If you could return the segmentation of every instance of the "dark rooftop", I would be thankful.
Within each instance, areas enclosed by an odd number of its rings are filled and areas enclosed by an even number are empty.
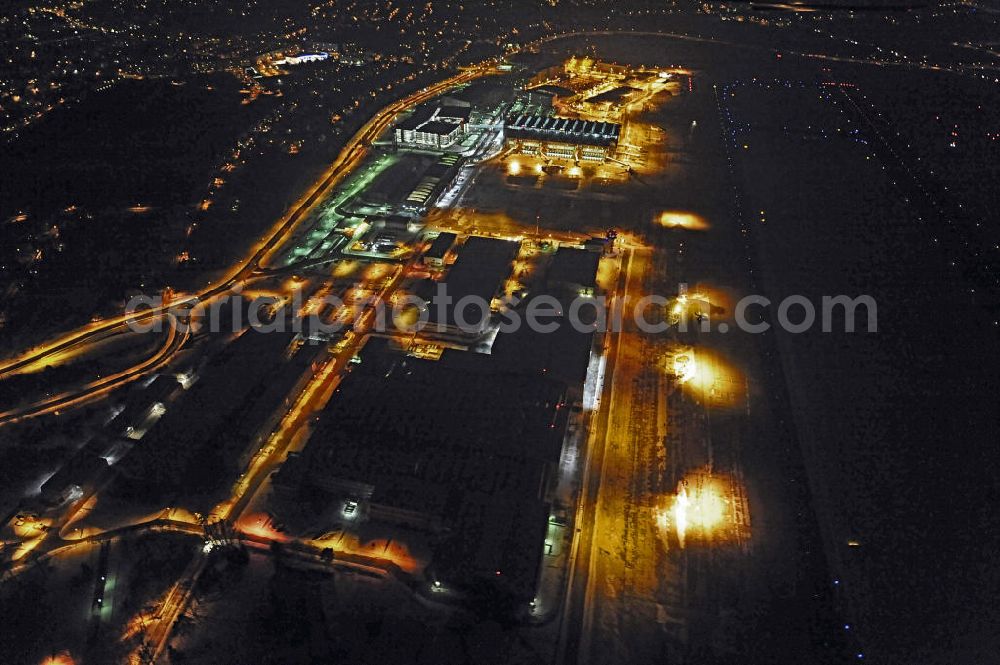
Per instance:
[[[312,356],[306,348],[289,357],[290,344],[294,336],[290,333],[248,331],[227,347],[205,368],[199,381],[173,404],[137,447],[118,464],[121,475],[112,493],[135,499],[161,499],[184,490],[195,493],[213,492],[225,486],[239,467],[241,459],[261,427],[272,417],[295,384],[308,368]]]
[[[616,102],[620,101],[627,96],[638,91],[638,89],[630,86],[620,86],[591,97],[586,100],[588,102]]]
[[[441,232],[434,240],[424,256],[428,258],[437,259],[442,259],[455,242],[457,238],[456,233],[446,232]]]
[[[563,247],[554,254],[546,275],[547,284],[551,287],[575,286],[592,288],[596,287],[596,277],[601,254],[591,251],[580,249]]]
[[[510,241],[477,236],[472,236],[458,249],[458,257],[443,281],[452,304],[445,308],[445,323],[449,325],[457,325],[454,315],[455,306],[462,298],[473,297],[489,303],[497,293],[512,270],[512,263],[519,251],[519,243]],[[438,307],[431,305],[430,310],[430,321],[438,322]],[[466,321],[476,316],[475,309],[471,304],[465,311]],[[470,326],[475,327],[470,321]]]
[[[458,126],[456,123],[438,120],[434,120],[425,123],[419,127],[419,131],[441,135],[447,135],[455,131]]]
[[[371,486],[371,503],[434,516],[450,534],[436,562],[461,579],[490,578],[500,569],[521,594],[533,594],[547,512],[544,496],[549,468],[558,462],[565,422],[564,385],[545,378],[497,371],[487,358],[475,369],[391,354],[383,340],[372,340],[362,353],[363,362],[340,385],[305,453],[307,473],[317,487],[329,486],[331,476],[346,481],[346,485]]]

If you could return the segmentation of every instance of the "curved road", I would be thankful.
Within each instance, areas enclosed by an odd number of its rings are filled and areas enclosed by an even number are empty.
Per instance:
[[[400,112],[437,96],[449,88],[472,80],[490,72],[490,67],[468,69],[386,106],[364,124],[346,145],[316,184],[299,199],[274,226],[266,237],[253,248],[253,253],[220,282],[195,295],[182,297],[169,303],[150,308],[139,313],[121,315],[106,321],[81,328],[33,349],[0,365],[0,379],[66,350],[125,331],[131,323],[146,322],[157,316],[168,315],[172,308],[205,301],[227,292],[235,285],[251,277],[284,241],[292,230],[334,186],[366,157],[372,144],[390,125]],[[80,389],[22,408],[0,413],[0,425],[82,403],[137,378],[149,370],[164,364],[180,346],[167,344],[151,359]]]
[[[175,326],[169,326],[167,341],[153,356],[134,366],[102,378],[76,389],[72,389],[28,405],[0,412],[0,426],[28,418],[55,412],[61,409],[77,406],[102,396],[124,383],[135,379],[166,364],[191,336],[187,331],[180,333]]]

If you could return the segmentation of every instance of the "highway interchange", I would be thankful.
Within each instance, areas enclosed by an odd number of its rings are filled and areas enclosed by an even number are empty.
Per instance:
[[[44,343],[0,364],[0,379],[34,365],[38,365],[66,350],[77,350],[116,334],[127,332],[130,325],[143,324],[197,304],[205,304],[214,298],[231,292],[235,287],[249,284],[261,273],[266,273],[268,259],[287,242],[289,236],[327,194],[362,162],[369,153],[372,144],[392,123],[399,113],[439,95],[446,90],[489,73],[492,69],[485,64],[482,68],[470,68],[385,107],[374,116],[355,134],[323,175],[285,214],[254,247],[251,254],[218,283],[208,285],[200,293],[179,296],[168,302],[92,324]],[[52,397],[45,397],[33,403],[21,405],[0,413],[0,425],[86,403],[104,397],[112,391],[164,365],[185,342],[183,336],[171,335],[156,355],[127,371],[80,386],[70,387]]]

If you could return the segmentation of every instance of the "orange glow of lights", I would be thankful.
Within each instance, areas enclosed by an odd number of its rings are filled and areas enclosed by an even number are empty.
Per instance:
[[[337,263],[332,273],[334,277],[347,277],[353,274],[359,268],[359,263],[354,260],[344,260],[338,263]]]
[[[668,228],[681,228],[689,230],[707,230],[709,227],[708,223],[701,217],[693,213],[680,211],[662,211],[658,218],[658,223],[662,226]]]
[[[694,357],[693,352],[687,353],[679,353],[673,357],[673,371],[679,383],[686,383],[693,379],[697,374],[697,366]]]
[[[519,161],[511,161],[508,167],[508,173],[511,175],[519,175],[521,168]]]
[[[25,522],[19,526],[14,526],[13,530],[16,536],[22,539],[27,540],[38,537],[44,534],[46,529],[51,525],[51,520],[37,518],[30,521]]]
[[[312,545],[318,548],[329,548],[333,550],[339,555],[347,554],[366,557],[384,562],[388,561],[406,572],[414,573],[421,569],[423,565],[413,554],[407,544],[396,539],[380,538],[362,542],[357,535],[348,532],[344,532],[327,539],[318,539],[310,541]]]
[[[11,558],[15,561],[19,561],[32,551],[41,543],[44,538],[40,536],[31,540],[27,540],[22,542],[15,551]]]
[[[245,534],[272,541],[287,542],[289,538],[275,529],[270,525],[268,516],[262,513],[251,513],[240,519],[237,524],[237,530]]]
[[[65,651],[49,657],[42,661],[42,665],[74,665],[75,661],[69,653]]]
[[[155,612],[146,612],[142,611],[130,619],[126,626],[121,639],[127,640],[145,631],[146,625],[155,621]]]
[[[391,268],[388,264],[382,263],[372,263],[365,271],[364,275],[366,280],[373,280],[373,281],[385,278],[391,273]]]
[[[669,510],[659,510],[659,509],[655,511],[657,527],[662,530],[667,530],[669,523]]]
[[[230,273],[222,279],[223,284],[235,279],[254,264],[265,265],[273,254],[282,250],[284,240],[290,230],[296,225],[292,220],[297,216],[308,218],[303,212],[311,211],[318,200],[323,199],[318,194],[324,193],[341,181],[346,173],[355,168],[364,154],[363,137],[372,132],[378,133],[387,126],[401,109],[420,103],[456,84],[469,81],[485,74],[485,70],[467,70],[418,92],[385,108],[370,119],[317,180],[257,242],[252,247],[252,254],[233,267]],[[1,373],[12,365],[29,357],[41,357],[68,340],[81,338],[91,327],[86,326],[32,350],[19,358],[9,359],[0,369]],[[129,317],[122,316],[102,323],[105,328],[114,324],[124,323]],[[200,204],[203,210],[211,205],[211,201],[207,199]],[[22,213],[12,221],[24,221],[28,215]],[[239,159],[241,150],[234,150],[232,159]],[[305,206],[312,199],[312,204]]]
[[[289,293],[295,291],[302,289],[302,283],[301,279],[297,276],[293,276],[285,280],[285,281],[282,285],[282,290]]]
[[[667,308],[671,325],[677,325],[683,316],[706,316],[713,318],[719,314],[724,314],[727,310],[726,304],[729,300],[722,293],[716,292],[699,291],[692,293],[680,293]]]
[[[684,391],[705,402],[707,406],[720,409],[737,408],[745,403],[747,390],[746,380],[739,372],[716,353],[700,349],[696,352],[692,347],[676,351],[668,360],[666,369],[674,375]]]
[[[709,476],[696,476],[680,482],[671,510],[678,540],[681,547],[685,547],[688,535],[695,533],[708,535],[720,529],[726,518],[727,509],[722,484]]]

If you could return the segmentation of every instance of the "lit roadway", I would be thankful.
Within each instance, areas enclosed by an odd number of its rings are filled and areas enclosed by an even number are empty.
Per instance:
[[[490,68],[483,66],[466,70],[385,107],[363,125],[347,144],[317,182],[276,223],[265,237],[253,247],[251,254],[221,281],[196,295],[182,296],[166,304],[130,315],[125,314],[89,325],[46,343],[0,365],[0,379],[78,346],[104,339],[111,333],[127,331],[130,322],[146,323],[178,307],[205,301],[227,292],[255,275],[293,230],[328,193],[331,189],[362,162],[374,141],[389,127],[399,113],[439,95],[453,86],[467,82],[491,72]],[[78,390],[72,391],[0,415],[0,425],[30,415],[38,415],[85,402],[105,395],[111,390],[165,363],[180,346],[165,345],[154,357],[154,362],[148,361]]]
[[[256,246],[251,257],[222,282],[197,296],[179,298],[163,307],[131,317],[122,316],[72,333],[0,367],[0,376],[16,372],[79,345],[99,341],[126,327],[129,321],[147,321],[166,314],[169,308],[217,296],[251,277],[281,244],[292,229],[330,189],[365,157],[371,144],[392,122],[398,113],[412,105],[421,103],[452,86],[479,77],[489,69],[463,72],[385,108],[359,131],[320,181],[278,221],[267,238]],[[216,509],[216,515],[236,521],[259,487],[279,462],[290,445],[307,431],[309,419],[326,404],[347,363],[364,344],[373,324],[374,311],[367,309],[359,315],[347,337],[347,345],[321,369],[298,396],[277,429],[250,463],[250,467],[237,484],[230,499]],[[186,340],[187,335],[170,326],[167,342],[153,358],[77,390],[50,397],[38,404],[0,415],[0,424],[31,415],[39,415],[82,403],[165,363]],[[32,544],[23,561],[7,574],[16,574],[38,559],[56,554],[67,546],[112,537],[129,531],[153,528],[167,528],[201,534],[202,526],[185,519],[158,519],[145,523],[128,525],[100,534],[90,534],[85,538],[74,540],[58,536],[61,527],[71,521],[81,505],[82,501],[73,504],[58,520],[58,525]],[[194,564],[176,586],[158,615],[162,628],[154,628],[155,646],[162,650],[173,623],[185,606],[189,587],[201,568]],[[387,301],[407,271],[400,265],[378,295]]]
[[[290,446],[308,431],[309,419],[326,404],[347,364],[366,342],[374,321],[374,311],[369,308],[361,312],[346,335],[347,345],[321,368],[298,396],[276,430],[250,462],[250,466],[235,486],[231,498],[216,508],[214,516],[236,522],[259,487],[280,462]],[[203,301],[226,292],[233,285],[251,278],[273,251],[278,248],[289,232],[337,182],[360,163],[372,142],[388,127],[398,113],[411,105],[421,103],[454,85],[480,76],[488,70],[466,71],[385,108],[362,128],[323,178],[276,225],[268,239],[258,244],[253,255],[221,283],[196,297]],[[167,342],[153,358],[77,390],[50,397],[35,405],[0,414],[0,425],[31,415],[38,415],[75,405],[109,391],[114,387],[165,364],[189,336],[169,325]],[[112,537],[126,532],[154,528],[163,528],[201,534],[203,527],[188,519],[156,519],[150,522],[129,525],[76,540],[58,536],[61,527],[71,522],[85,500],[73,503],[45,535],[31,545],[28,557],[8,574],[16,574],[40,558],[56,554],[67,546]],[[0,368],[0,377],[82,344],[99,341],[125,328],[130,320],[147,322],[183,304],[196,302],[194,296],[176,299],[167,306],[129,318],[124,316],[70,334]],[[150,631],[158,652],[164,647],[174,622],[186,605],[188,590],[202,568],[196,562],[173,588]],[[394,276],[386,281],[377,296],[387,302],[407,272],[404,266],[397,266]],[[254,536],[258,542],[266,542],[259,536]]]
[[[58,413],[60,410],[80,405],[108,392],[124,383],[140,377],[165,365],[184,344],[191,335],[186,331],[180,333],[175,326],[169,325],[167,332],[167,338],[163,346],[151,357],[134,366],[101,378],[78,388],[69,390],[43,399],[32,404],[0,412],[0,426],[27,418],[52,413]]]
[[[250,461],[249,466],[235,485],[231,497],[213,510],[211,518],[224,519],[238,527],[240,518],[255,494],[273,471],[277,469],[290,447],[308,437],[311,418],[322,410],[332,395],[350,361],[366,343],[375,320],[375,310],[367,308],[360,313],[345,337],[347,344],[319,370],[298,395],[276,429]],[[152,627],[147,630],[147,637],[156,657],[166,648],[174,624],[186,607],[193,586],[203,568],[204,557],[196,557],[179,581],[173,586]],[[377,295],[378,299],[387,302],[408,271],[399,265],[394,275]],[[246,537],[259,543],[270,543],[269,537],[254,533],[244,533]],[[312,547],[299,547],[300,552],[309,556],[312,552]]]
[[[660,649],[664,626],[657,622],[664,617],[662,584],[673,577],[656,550],[661,539],[656,529],[655,502],[663,488],[658,488],[656,454],[664,435],[661,412],[661,373],[650,359],[650,344],[631,322],[632,307],[643,294],[652,258],[650,250],[630,250],[624,257],[616,292],[615,308],[623,307],[624,331],[606,336],[607,375],[598,411],[592,424],[580,498],[574,522],[578,528],[571,546],[569,578],[560,630],[558,661],[565,664],[615,662],[653,662],[664,656]]]
[[[260,485],[282,460],[285,452],[296,437],[307,427],[312,416],[322,410],[331,395],[348,363],[363,347],[374,324],[375,314],[374,309],[366,308],[358,317],[345,335],[347,342],[344,347],[323,366],[303,389],[285,415],[276,430],[253,459],[234,489],[232,498],[213,512],[215,516],[236,522]],[[408,271],[399,265],[396,273],[376,297],[386,303]]]
[[[186,296],[170,304],[130,316],[123,315],[86,326],[28,351],[0,365],[0,378],[46,360],[62,351],[105,337],[110,332],[122,332],[129,321],[144,322],[162,314],[171,307],[187,302],[203,301],[227,292],[236,284],[242,283],[260,269],[261,265],[286,238],[290,232],[326,194],[328,190],[359,164],[376,138],[391,124],[397,114],[414,105],[424,102],[449,88],[489,73],[491,69],[485,65],[465,69],[457,75],[426,88],[383,108],[356,133],[312,189],[304,194],[275,225],[267,236],[253,248],[253,253],[219,283],[194,296]],[[585,36],[644,35],[769,50],[774,49],[688,34],[639,31],[582,31],[552,34],[525,46],[534,47],[563,38]],[[843,61],[880,66],[892,65],[934,70],[949,69],[941,66],[909,61],[904,62],[846,57],[827,54],[786,51],[790,55],[816,59]],[[105,395],[108,391],[140,376],[145,372],[121,372],[115,382],[101,382],[101,387],[75,391],[63,406],[72,406]],[[56,411],[40,403],[37,413],[15,414],[17,418]],[[0,425],[11,420],[9,411],[7,421],[0,419]]]
[[[352,330],[346,334],[347,344],[320,369],[298,395],[275,430],[251,460],[248,468],[236,483],[229,499],[216,507],[209,519],[225,519],[237,525],[241,515],[269,475],[279,466],[288,450],[308,436],[311,418],[323,409],[338,384],[349,361],[363,347],[374,324],[374,310],[366,307],[353,322]],[[30,551],[33,557],[12,570],[10,574],[17,574],[33,561],[43,557],[55,555],[73,545],[89,542],[103,541],[130,533],[151,530],[165,530],[201,536],[205,530],[191,515],[167,513],[167,517],[158,517],[150,521],[126,525],[111,530],[74,539],[58,535],[75,516],[86,501],[87,496],[72,505],[38,542],[34,543]],[[200,554],[195,557],[154,614],[141,616],[147,640],[158,657],[167,644],[174,624],[185,609],[190,598],[190,593],[207,560]],[[408,272],[402,265],[376,296],[384,301],[389,299]],[[314,561],[319,553],[312,545],[292,542],[286,544],[292,553],[308,561]],[[250,532],[240,536],[254,544],[266,546],[272,541],[268,535]],[[352,565],[385,574],[384,570],[360,563],[338,560],[339,565]]]

